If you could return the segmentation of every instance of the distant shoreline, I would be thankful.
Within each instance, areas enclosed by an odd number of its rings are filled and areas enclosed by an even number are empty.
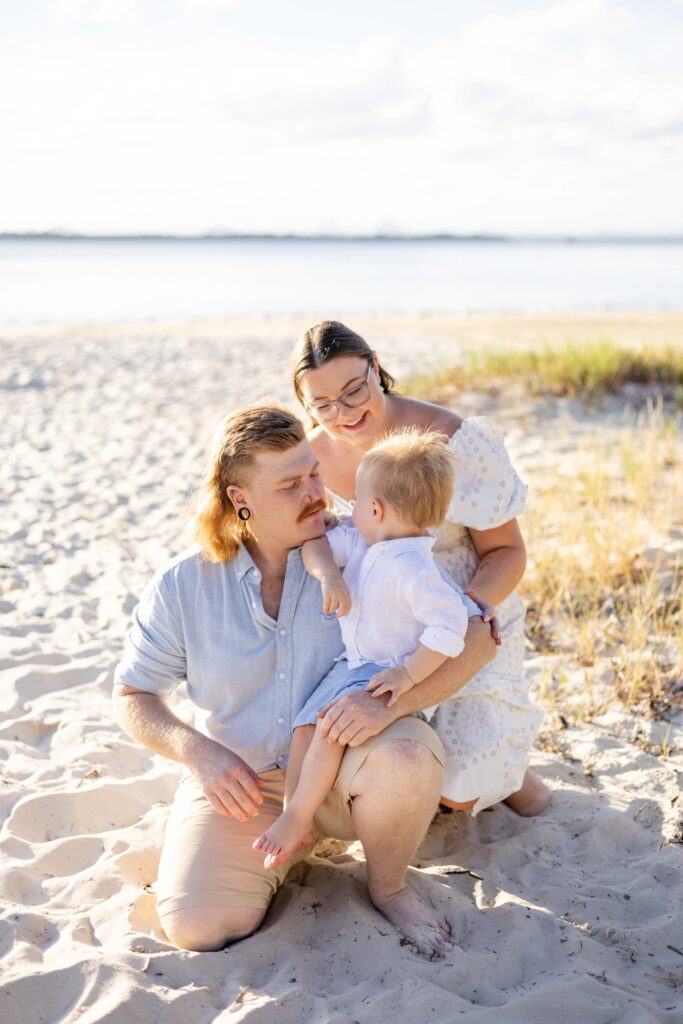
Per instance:
[[[367,312],[351,313],[354,328],[365,336],[392,335],[406,340],[424,335],[451,355],[467,348],[488,347],[494,337],[502,348],[543,349],[571,339],[580,345],[606,338],[623,345],[658,344],[662,339],[683,349],[683,311],[682,307],[669,309],[639,308],[529,311],[513,310],[451,312],[421,311]],[[118,319],[44,320],[0,322],[0,341],[29,334],[44,337],[70,335],[86,339],[93,330],[100,337],[116,337],[133,332],[152,338],[191,330],[207,336],[250,333],[260,331],[267,335],[288,337],[301,333],[324,314],[319,310],[277,314],[252,314],[200,315],[176,317],[122,317]]]
[[[255,242],[264,241],[273,242],[394,243],[422,243],[445,242],[464,244],[484,244],[593,245],[683,245],[683,235],[621,235],[609,234],[587,235],[545,235],[461,234],[438,233],[432,234],[376,234],[372,235],[322,234],[291,234],[225,233],[213,232],[197,234],[85,234],[66,232],[2,232],[0,236],[0,241],[139,242],[219,242],[228,241]]]

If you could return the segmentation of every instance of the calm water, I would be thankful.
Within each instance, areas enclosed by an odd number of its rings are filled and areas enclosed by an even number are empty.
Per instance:
[[[332,317],[355,313],[545,311],[603,309],[683,309],[683,243],[534,243],[518,242],[262,240],[172,240],[166,241],[0,240],[0,324],[218,317],[261,314],[316,313]]]

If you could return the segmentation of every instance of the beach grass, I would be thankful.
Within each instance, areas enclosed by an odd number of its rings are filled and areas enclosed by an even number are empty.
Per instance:
[[[607,338],[596,338],[592,340],[543,343],[530,348],[480,346],[475,350],[465,350],[457,365],[443,368],[433,373],[412,378],[408,383],[408,392],[418,397],[434,396],[434,387],[440,392],[467,387],[489,387],[497,381],[514,379],[530,395],[547,393],[562,396],[581,396],[588,399],[607,393],[614,393],[627,384],[658,386],[667,389],[667,396],[683,406],[683,346],[667,343],[639,345],[627,344]]]
[[[530,656],[543,656],[539,698],[564,724],[591,719],[615,704],[652,717],[666,717],[683,702],[683,434],[680,408],[683,403],[683,347],[651,344],[643,348],[602,340],[577,344],[558,340],[553,348],[515,349],[504,345],[464,356],[457,365],[409,381],[409,394],[449,404],[466,390],[505,394],[505,401],[545,394],[547,414],[570,398],[582,402],[588,424],[594,401],[602,395],[616,395],[616,405],[632,412],[605,431],[601,417],[595,417],[595,430],[574,431],[565,448],[567,455],[524,468],[531,494],[522,522],[528,555],[527,571],[519,589],[527,604],[527,642]]]
[[[607,450],[588,439],[578,444],[569,467],[558,466],[554,473],[545,469],[532,483],[532,496],[523,524],[530,560],[520,590],[527,603],[527,637],[534,652],[563,655],[553,679],[545,680],[546,697],[551,700],[568,696],[567,673],[580,668],[584,691],[567,708],[581,718],[599,713],[613,699],[651,715],[662,713],[675,701],[674,690],[683,677],[683,440],[679,418],[666,415],[661,404],[649,404],[634,425],[623,427]]]

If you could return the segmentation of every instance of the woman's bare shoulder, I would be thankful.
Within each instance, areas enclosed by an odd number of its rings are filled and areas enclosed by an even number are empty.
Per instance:
[[[431,403],[414,399],[403,399],[406,403],[403,416],[405,426],[415,426],[421,429],[437,431],[451,437],[460,429],[463,419],[453,411]]]

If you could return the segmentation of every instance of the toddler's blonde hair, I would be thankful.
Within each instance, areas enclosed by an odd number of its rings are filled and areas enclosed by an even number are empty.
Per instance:
[[[410,428],[384,437],[367,452],[362,462],[364,475],[376,497],[387,501],[394,508],[400,520],[412,522],[420,529],[438,526],[444,520],[453,492],[455,474],[453,457],[448,449],[446,436],[435,432]]]

